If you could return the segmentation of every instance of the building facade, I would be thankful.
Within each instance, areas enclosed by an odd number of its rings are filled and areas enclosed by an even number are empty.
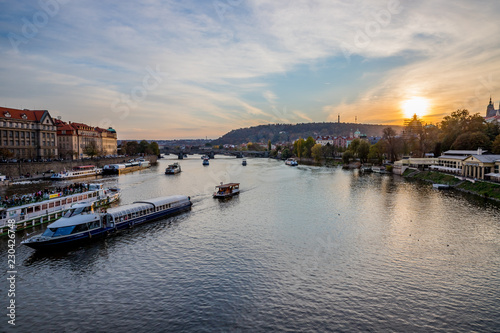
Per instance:
[[[492,102],[492,100],[490,96],[490,101],[487,107],[485,119],[486,122],[499,121],[500,121],[500,102],[499,105],[499,109],[495,109],[494,105]]]
[[[94,155],[104,156],[117,154],[117,134],[115,130],[111,128],[107,129],[103,129],[98,127],[93,127],[82,123],[66,122],[60,120],[56,120],[59,146],[59,154],[61,158],[69,158],[76,159],[88,157],[89,149],[94,151]]]
[[[16,109],[0,107],[0,149],[5,158],[6,152],[9,151],[11,156],[18,159],[46,159],[58,156],[57,129],[54,121],[47,110],[40,110]]]

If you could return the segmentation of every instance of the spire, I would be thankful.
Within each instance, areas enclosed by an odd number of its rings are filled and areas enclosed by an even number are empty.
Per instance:
[[[494,105],[492,103],[492,99],[490,94],[490,100],[489,105]]]

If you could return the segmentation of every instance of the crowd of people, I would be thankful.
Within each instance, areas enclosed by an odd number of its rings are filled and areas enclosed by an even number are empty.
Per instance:
[[[62,196],[70,195],[76,193],[80,193],[85,191],[88,189],[88,185],[83,183],[73,183],[75,184],[70,184],[64,187],[59,187],[52,189],[47,189],[41,190],[33,193],[20,195],[16,194],[9,196],[7,194],[1,202],[1,205],[6,208],[7,208],[33,203],[39,202],[50,198],[50,195],[59,193],[61,197]]]

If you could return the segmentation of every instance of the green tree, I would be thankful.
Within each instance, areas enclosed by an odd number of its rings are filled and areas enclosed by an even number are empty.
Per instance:
[[[479,148],[489,149],[491,142],[487,135],[482,132],[466,132],[459,135],[453,144],[451,148],[459,150],[475,150]]]
[[[139,143],[136,141],[128,141],[125,146],[126,148],[125,150],[127,155],[135,155],[139,153],[140,151]]]
[[[272,140],[268,140],[268,151],[271,151],[272,146],[271,141]]]
[[[83,152],[83,153],[92,158],[93,157],[98,155],[99,151],[99,150],[95,141],[91,141],[84,147]]]
[[[372,145],[371,145],[369,150],[368,159],[374,163],[378,164],[382,164],[383,160],[384,150],[385,150],[384,145],[382,141],[380,141]]]
[[[300,160],[303,155],[303,151],[305,144],[305,140],[302,138],[300,138],[294,142],[293,147],[293,152]]]
[[[357,156],[358,150],[358,148],[360,144],[360,140],[361,139],[357,138],[353,140],[352,141],[349,145],[347,149],[347,150],[351,151],[354,157]]]
[[[139,144],[139,153],[146,154],[150,154],[151,152],[149,143],[145,140],[141,140]]]
[[[365,140],[361,140],[358,147],[357,152],[358,157],[362,163],[366,163],[367,161],[370,150],[370,143]]]
[[[153,141],[153,142],[150,143],[149,147],[152,152],[152,154],[156,155],[160,155],[160,151],[158,143]]]
[[[323,146],[320,144],[315,144],[311,149],[311,155],[315,160],[317,162],[321,161],[321,160],[323,157]]]
[[[289,148],[284,148],[282,151],[281,158],[283,159],[287,159],[291,157],[292,157],[292,153],[291,153]]]
[[[492,145],[492,152],[495,154],[500,154],[500,135],[497,135],[497,136],[493,142]]]
[[[0,151],[0,155],[2,158],[3,159],[8,159],[14,156],[14,153],[10,151],[11,150],[5,148],[1,148]]]
[[[314,145],[315,145],[315,141],[310,135],[306,140],[304,146],[304,157],[309,158],[311,158],[311,150]]]
[[[348,150],[344,152],[342,156],[342,160],[344,164],[349,164],[350,160],[355,157],[354,156],[353,153],[349,150]]]
[[[464,109],[452,112],[452,114],[444,117],[441,123],[442,137],[442,150],[449,150],[454,144],[459,135],[469,132],[473,133],[476,132],[484,132],[488,129],[484,118],[477,113],[473,115],[470,115],[468,110]]]

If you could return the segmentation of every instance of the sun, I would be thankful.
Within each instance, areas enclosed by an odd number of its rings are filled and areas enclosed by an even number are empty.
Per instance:
[[[410,99],[408,99],[402,102],[401,107],[405,118],[412,118],[415,114],[420,118],[428,113],[430,104],[429,100],[425,98],[421,97],[413,97]]]

